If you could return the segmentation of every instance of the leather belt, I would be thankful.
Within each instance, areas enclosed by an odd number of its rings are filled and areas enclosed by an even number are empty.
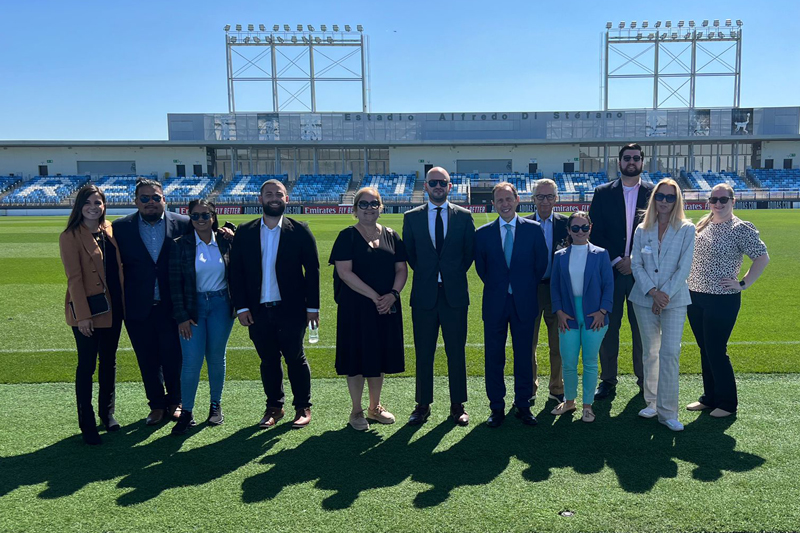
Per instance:
[[[281,303],[281,301],[273,301],[271,302],[265,302],[260,305],[264,305],[262,306],[269,308],[279,306]]]

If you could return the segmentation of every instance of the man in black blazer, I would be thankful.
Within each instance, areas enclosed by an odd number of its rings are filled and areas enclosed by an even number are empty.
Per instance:
[[[539,223],[543,231],[548,249],[548,264],[547,269],[538,287],[538,296],[539,310],[535,319],[532,361],[533,365],[533,396],[535,400],[538,390],[538,374],[537,347],[541,322],[543,317],[547,330],[550,366],[549,389],[548,397],[560,403],[564,401],[564,389],[558,332],[558,323],[556,315],[552,311],[550,289],[550,277],[554,254],[559,245],[567,236],[568,217],[562,214],[554,212],[553,208],[558,200],[557,184],[552,179],[540,179],[536,184],[533,197],[536,208],[536,213],[525,217]]]
[[[466,274],[474,259],[474,224],[470,210],[448,203],[447,198],[452,185],[449,173],[444,168],[434,167],[428,171],[424,187],[429,199],[427,203],[404,213],[403,238],[408,256],[408,262],[414,272],[411,296],[412,317],[416,355],[416,406],[409,419],[409,425],[422,424],[430,416],[430,405],[433,401],[434,358],[440,325],[447,355],[452,420],[459,425],[466,426],[470,421],[464,407],[467,397],[465,348],[467,332],[467,317],[469,302],[469,292]]]
[[[634,231],[641,221],[640,210],[644,210],[654,187],[640,179],[644,163],[643,150],[638,143],[629,143],[621,148],[618,161],[621,177],[599,186],[595,190],[589,213],[593,225],[590,239],[593,244],[607,250],[614,270],[614,306],[609,315],[609,327],[600,348],[601,380],[594,399],[601,400],[612,394],[616,389],[619,348],[619,335],[625,301],[628,298],[627,311],[632,333],[633,351],[633,367],[640,389],[643,381],[642,343],[632,304],[629,299],[634,282],[631,270],[631,249]]]
[[[259,425],[263,428],[273,427],[284,415],[283,371],[280,357],[285,359],[294,399],[295,415],[292,427],[303,428],[311,421],[311,378],[310,367],[304,353],[303,342],[306,324],[318,325],[320,300],[319,261],[315,239],[305,223],[283,216],[288,198],[285,187],[279,180],[268,180],[261,187],[260,199],[264,216],[240,226],[236,233],[230,259],[230,291],[240,324],[249,328],[249,335],[261,359],[260,371],[266,397],[266,411]]]
[[[124,271],[125,323],[137,359],[150,409],[146,421],[148,425],[158,424],[167,416],[177,419],[180,414],[180,377],[182,358],[177,325],[172,315],[169,273],[169,257],[173,239],[184,234],[191,228],[188,216],[165,211],[166,203],[161,182],[141,178],[136,184],[135,201],[137,212],[116,220],[112,224],[119,248]]]

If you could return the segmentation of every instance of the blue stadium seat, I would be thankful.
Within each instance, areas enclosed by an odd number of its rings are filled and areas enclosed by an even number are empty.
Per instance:
[[[800,190],[800,169],[747,169],[747,175],[759,186],[771,190]]]
[[[720,183],[728,183],[735,191],[747,191],[751,189],[744,180],[735,173],[726,171],[718,172],[713,172],[709,171],[704,173],[697,171],[689,172],[681,171],[681,175],[689,183],[690,189],[704,191],[709,191],[716,185]]]
[[[234,177],[225,187],[217,199],[217,203],[258,204],[258,197],[260,193],[260,187],[266,181],[272,179],[276,179],[285,184],[289,177],[285,175],[242,175]]]
[[[325,175],[301,175],[295,183],[290,196],[292,201],[304,203],[312,202],[337,203],[341,201],[341,197],[347,190],[350,182],[352,178],[352,174],[329,174]]]
[[[18,185],[16,189],[2,199],[0,203],[7,204],[40,205],[47,204],[59,204],[90,180],[88,176],[42,176]]]
[[[362,180],[359,187],[374,187],[378,190],[384,203],[411,203],[413,191],[417,175],[413,174],[402,175],[393,174],[389,175],[366,175]]]

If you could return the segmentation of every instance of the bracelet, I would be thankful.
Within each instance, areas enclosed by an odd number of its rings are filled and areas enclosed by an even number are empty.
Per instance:
[[[395,297],[397,301],[400,301],[400,295],[398,291],[393,289],[391,290],[391,294]]]

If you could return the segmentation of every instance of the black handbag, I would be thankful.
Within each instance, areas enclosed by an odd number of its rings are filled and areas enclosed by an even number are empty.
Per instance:
[[[92,317],[108,313],[112,309],[106,295],[106,287],[104,286],[103,293],[90,296],[87,297],[87,301],[90,311]],[[103,262],[104,274],[106,270],[106,258],[105,254],[106,250],[105,243],[105,234],[101,232],[101,250],[103,258]],[[69,305],[74,319],[77,320],[73,302],[69,301]]]

